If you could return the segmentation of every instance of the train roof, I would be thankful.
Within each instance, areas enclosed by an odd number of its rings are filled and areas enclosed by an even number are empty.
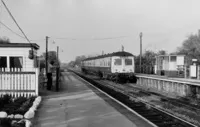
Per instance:
[[[115,52],[111,53],[98,56],[87,58],[82,61],[84,61],[97,59],[102,58],[116,56],[122,56],[120,57],[125,56],[132,56],[136,57],[134,55],[128,52],[122,51],[118,52]]]

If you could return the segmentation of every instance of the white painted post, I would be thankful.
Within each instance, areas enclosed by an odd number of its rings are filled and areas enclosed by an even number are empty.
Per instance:
[[[18,85],[19,87],[18,80],[18,74],[15,74],[15,80],[16,86],[15,84],[16,88],[14,89],[18,90]],[[16,97],[18,97],[19,92],[16,92]],[[18,68],[15,68],[16,72],[18,72]]]
[[[32,92],[32,95],[35,95],[36,89],[35,91],[36,87],[35,82],[36,84],[35,78],[36,74],[36,70],[34,69],[35,74],[31,74],[31,90],[34,90],[34,92]]]
[[[2,74],[2,85],[1,90],[3,90],[4,90],[4,85],[5,87],[4,83],[5,85],[5,76],[6,75]],[[3,94],[5,93],[2,91],[2,95]],[[2,69],[2,71],[3,71],[3,70]]]
[[[17,90],[17,74],[14,74],[14,90]],[[14,72],[18,71],[16,70],[18,69],[14,68]],[[15,97],[17,97],[17,92],[15,92]]]
[[[10,75],[12,74],[9,73],[7,77],[7,89],[10,90]],[[9,68],[6,68],[6,71],[9,72],[10,72],[10,70]],[[7,93],[10,95],[10,92]]]
[[[10,90],[12,90],[14,89],[14,85],[13,82],[14,84],[13,78],[13,74],[10,74],[10,86],[11,84],[10,88],[11,86]],[[13,97],[14,96],[14,92],[12,91],[11,92],[11,96]],[[10,72],[13,72],[13,68],[10,68]]]
[[[31,83],[30,78],[30,74],[28,74],[27,77],[28,82],[27,83],[27,90],[30,90]],[[32,93],[28,92],[27,91],[28,95],[28,96]]]
[[[20,87],[21,85],[20,90],[23,90],[24,86],[24,77],[22,73],[20,76]],[[21,96],[23,96],[23,92],[21,92]]]
[[[36,69],[35,78],[35,86],[36,96],[40,95],[39,94],[39,79],[38,81],[39,77],[39,69]]]
[[[28,89],[26,89],[28,84],[27,83],[27,75],[24,74],[23,78],[24,76],[24,82],[23,86],[24,86],[23,90],[26,91]],[[27,92],[25,92],[25,97],[27,97]]]
[[[5,78],[5,81],[3,85],[4,85],[5,94],[8,92],[6,92],[8,84],[8,80],[7,77],[8,79],[8,74],[4,74]],[[7,70],[6,69],[6,71],[7,71]]]

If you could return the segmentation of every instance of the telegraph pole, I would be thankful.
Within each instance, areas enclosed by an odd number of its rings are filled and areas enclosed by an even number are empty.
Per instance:
[[[57,46],[57,61],[56,74],[56,90],[58,93],[59,89],[59,83],[60,74],[60,70],[59,66],[60,68],[59,63],[59,46]]]
[[[141,31],[140,36],[140,72],[141,74],[142,62],[142,39],[143,33]]]
[[[48,69],[48,41],[49,37],[47,35],[46,38],[46,75],[47,77]]]
[[[57,61],[59,64],[59,46],[57,46]]]

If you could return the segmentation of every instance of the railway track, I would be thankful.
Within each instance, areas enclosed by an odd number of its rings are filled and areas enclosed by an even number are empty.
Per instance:
[[[153,95],[160,96],[162,99],[162,101],[168,102],[176,106],[180,107],[184,107],[191,110],[195,111],[199,111],[200,113],[200,106],[199,105],[191,104],[190,101],[186,100],[188,101],[181,100],[186,98],[178,99],[177,99],[166,97],[160,94],[152,92],[145,91],[141,89],[138,89],[146,93],[149,93]]]
[[[182,100],[186,98],[178,99],[176,99],[168,97],[165,96],[158,93],[148,91],[138,87],[134,86],[130,85],[132,86],[128,85],[128,86],[126,85],[116,84],[122,87],[124,87],[124,89],[129,89],[127,90],[133,89],[139,91],[144,94],[149,95],[153,95],[157,96],[161,98],[163,102],[167,102],[172,104],[178,107],[182,107],[186,108],[190,110],[196,111],[197,113],[197,111],[200,112],[200,105],[191,104],[190,101],[186,100],[184,100],[186,101]]]
[[[135,112],[141,116],[145,119],[149,121],[156,127],[197,127],[197,126],[184,120],[173,115],[161,109],[160,109],[153,105],[149,104],[144,101],[137,99],[135,95],[133,94],[127,91],[126,91],[122,88],[117,87],[113,85],[106,85],[102,83],[95,81],[79,73],[72,71],[73,72],[77,75],[84,79],[99,89],[105,92],[120,102],[127,106],[134,112]]]

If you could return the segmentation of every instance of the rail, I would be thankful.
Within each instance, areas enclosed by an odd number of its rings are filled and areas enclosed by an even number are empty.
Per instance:
[[[179,125],[179,127],[187,127],[191,126],[192,127],[197,127],[197,126],[179,118],[156,107],[149,104],[145,103],[140,100],[139,100],[125,91],[120,89],[119,88],[108,85],[105,85],[97,82],[91,79],[73,71],[75,73],[86,80],[107,93],[128,106],[139,114],[143,116],[158,126],[169,126],[171,127],[175,125]],[[149,106],[153,108],[154,109],[149,108],[151,109],[148,108]],[[133,101],[136,99],[138,101]],[[165,114],[161,114],[161,112],[164,113]],[[159,110],[160,112],[158,112]]]

